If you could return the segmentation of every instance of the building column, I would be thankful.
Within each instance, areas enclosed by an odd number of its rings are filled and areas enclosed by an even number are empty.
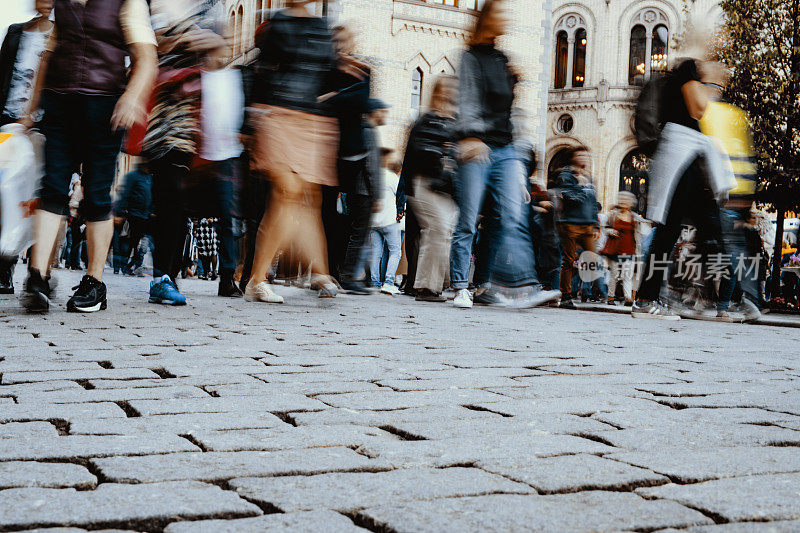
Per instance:
[[[569,89],[573,88],[573,80],[574,58],[575,38],[574,34],[568,37],[568,52],[567,65],[566,88]]]
[[[645,68],[645,80],[649,79],[651,74],[652,68],[652,51],[653,43],[652,34],[652,30],[647,30],[646,43]]]

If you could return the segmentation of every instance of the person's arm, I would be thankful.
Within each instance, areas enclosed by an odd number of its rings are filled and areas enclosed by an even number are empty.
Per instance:
[[[680,88],[688,111],[692,118],[699,121],[703,118],[710,101],[708,93],[705,86],[701,82],[692,80],[686,83]]]
[[[486,160],[488,157],[489,149],[480,137],[485,131],[487,127],[482,117],[483,101],[483,94],[482,71],[477,58],[470,51],[462,54],[461,64],[459,68],[459,112],[455,127],[456,137],[460,139],[459,148],[459,158],[466,162]]]
[[[146,120],[146,104],[149,97],[157,75],[158,64],[156,46],[152,44],[138,43],[129,44],[132,64],[132,73],[126,89],[118,101],[113,112],[111,121],[113,129],[128,129],[136,123]]]

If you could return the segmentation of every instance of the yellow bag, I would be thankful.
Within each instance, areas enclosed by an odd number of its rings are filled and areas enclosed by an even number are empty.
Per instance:
[[[720,150],[727,154],[730,160],[736,180],[737,186],[729,193],[731,197],[753,196],[756,190],[757,167],[750,126],[746,113],[734,105],[718,102],[711,102],[700,122],[701,132],[715,139]]]

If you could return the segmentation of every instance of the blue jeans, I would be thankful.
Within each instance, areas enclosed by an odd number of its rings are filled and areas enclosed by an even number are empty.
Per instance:
[[[402,248],[401,227],[399,223],[379,228],[372,228],[370,235],[371,257],[370,266],[371,284],[375,287],[379,287],[383,284],[381,281],[381,268],[384,252],[384,244],[388,247],[389,252],[384,283],[391,285],[394,284],[395,276],[402,253]]]
[[[754,268],[753,257],[757,256],[757,251],[748,251],[746,238],[744,230],[735,228],[735,223],[744,219],[738,211],[722,209],[720,213],[721,224],[726,253],[731,255],[731,261],[729,277],[721,279],[719,290],[719,299],[717,305],[717,311],[727,311],[736,287],[740,286],[745,296],[758,306],[760,301],[759,293],[758,268]]]
[[[487,238],[486,263],[481,270],[481,277],[485,280],[491,280],[498,251],[503,243],[503,249],[519,251],[524,250],[527,263],[513,256],[515,278],[536,278],[535,272],[529,272],[533,254],[530,242],[523,242],[526,232],[513,230],[520,228],[524,205],[522,201],[523,169],[514,146],[509,145],[502,147],[490,147],[490,160],[486,162],[473,162],[462,164],[459,168],[455,184],[455,197],[459,210],[459,218],[453,235],[451,254],[451,283],[456,290],[468,288],[469,274],[473,242],[477,227],[478,215],[483,212],[483,237]],[[531,258],[526,258],[529,249]]]

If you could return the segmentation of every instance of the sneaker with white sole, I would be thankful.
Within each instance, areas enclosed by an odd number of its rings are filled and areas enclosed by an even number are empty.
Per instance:
[[[561,298],[562,294],[560,290],[546,290],[539,288],[534,288],[531,292],[515,302],[513,306],[524,309],[533,308],[553,302],[557,302]]]
[[[756,305],[756,304],[744,297],[743,296],[741,304],[741,309],[744,313],[745,317],[744,318],[745,322],[754,322],[760,319],[762,314]]]
[[[649,302],[640,302],[636,301],[632,307],[631,314],[633,318],[646,318],[666,320],[676,321],[681,319],[680,315],[677,314],[670,310],[662,303],[657,301]]]
[[[461,289],[456,291],[456,295],[454,301],[454,307],[459,308],[473,308],[473,301],[470,294],[469,290],[465,289]]]
[[[267,282],[265,281],[255,285],[247,284],[245,291],[245,300],[249,302],[278,303],[280,304],[285,303],[283,297],[275,293]]]
[[[388,294],[393,296],[399,294],[400,292],[398,288],[392,284],[386,283],[385,282],[381,288],[380,287],[380,292],[384,294]]]

